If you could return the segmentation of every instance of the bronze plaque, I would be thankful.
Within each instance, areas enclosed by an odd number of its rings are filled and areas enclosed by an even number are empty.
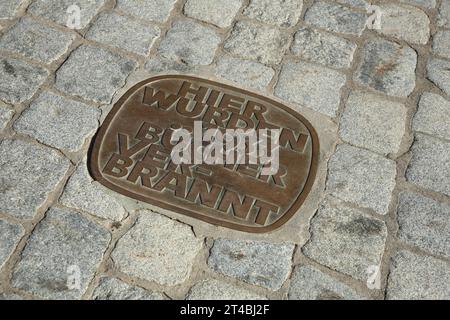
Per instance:
[[[213,224],[242,231],[258,233],[272,231],[287,222],[302,205],[312,187],[318,165],[319,141],[315,130],[307,120],[295,111],[275,101],[257,94],[219,83],[194,77],[171,75],[152,78],[135,85],[116,103],[96,135],[90,152],[89,169],[93,178],[105,186],[119,193],[141,201]],[[279,129],[279,170],[273,175],[262,174],[264,164],[204,164],[175,164],[171,155],[175,144],[171,137],[176,129],[183,128],[192,132],[195,123],[202,123],[205,130],[212,127],[216,130],[237,129]]]

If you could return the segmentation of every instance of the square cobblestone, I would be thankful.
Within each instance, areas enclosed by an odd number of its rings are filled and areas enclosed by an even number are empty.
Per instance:
[[[367,1],[363,0],[335,0],[335,2],[339,2],[338,3],[347,5],[355,8],[362,9],[366,9],[369,7],[369,3]]]
[[[365,13],[357,12],[339,4],[320,1],[314,4],[306,13],[305,18],[306,23],[316,27],[339,33],[357,35],[361,35],[365,28],[367,18]]]
[[[159,54],[164,57],[177,62],[181,62],[194,65],[208,65],[212,63],[216,51],[221,40],[216,31],[212,29],[190,20],[177,20],[168,32],[159,47]]]
[[[15,112],[14,113],[14,109],[0,102],[0,131],[4,129],[12,118]]]
[[[387,234],[387,227],[383,221],[372,217],[356,209],[342,205],[332,206],[327,202],[320,207],[318,212],[311,222],[311,239],[303,249],[304,254],[314,260],[337,271],[347,274],[354,278],[365,282],[368,277],[368,269],[374,266],[379,267],[384,251]]]
[[[277,25],[281,27],[291,27],[297,24],[301,15],[303,6],[303,0],[251,0],[248,7],[244,11],[244,15],[268,24]]]
[[[182,62],[178,62],[167,59],[163,57],[157,57],[149,59],[145,65],[145,69],[150,72],[160,73],[161,72],[173,71],[183,73],[188,72],[195,69],[195,67]]]
[[[97,268],[110,241],[111,237],[108,231],[88,220],[75,211],[64,209],[53,208],[47,212],[46,217],[37,225],[22,254],[20,262],[16,266],[13,276],[12,285],[17,288],[50,299],[78,299],[83,295],[92,279]],[[71,276],[80,275],[80,289],[75,289],[69,287]]]
[[[157,300],[165,300],[165,297],[161,293],[148,291],[142,288],[136,286],[132,286],[115,278],[103,277],[100,281],[99,286],[95,290],[92,299],[95,300]]]
[[[448,28],[450,28],[450,2],[448,1],[442,1],[439,9],[438,20],[437,22],[438,26]]]
[[[427,68],[428,78],[434,83],[448,95],[450,95],[450,61],[439,59],[433,58],[427,63]]]
[[[24,234],[24,230],[22,226],[17,224],[10,223],[6,220],[0,219],[0,270],[9,258],[15,249],[18,243]]]
[[[430,257],[418,255],[408,251],[401,251],[392,259],[391,268],[389,275],[386,294],[386,298],[390,300],[446,300],[450,299],[450,268],[450,264],[440,260]]]
[[[278,28],[260,24],[256,22],[248,21],[240,21],[235,24],[231,35],[226,41],[223,48],[230,53],[246,59],[256,60],[259,62],[266,64],[276,64],[280,63],[288,47],[288,37]]]
[[[74,51],[58,71],[56,77],[56,87],[63,92],[97,102],[107,104],[111,102],[112,97],[117,90],[125,85],[125,81],[128,76],[134,69],[137,64],[133,61],[104,49],[95,47],[88,45],[84,45]]]
[[[149,52],[155,41],[160,36],[160,31],[158,27],[145,25],[120,15],[113,13],[102,14],[94,24],[87,34],[86,39],[92,40],[142,55],[148,55]]]
[[[51,191],[53,191],[69,168],[69,161],[55,151],[45,147],[17,140],[4,140],[0,142],[0,211],[22,219],[31,219],[35,216],[36,211],[45,201]]]
[[[288,296],[289,300],[343,300],[341,299],[350,300],[359,300],[364,298],[355,292],[355,290],[342,283],[328,275],[310,266],[303,265],[301,266],[297,266],[294,271],[292,276]]]
[[[275,95],[288,101],[307,107],[331,117],[335,117],[340,103],[341,88],[345,85],[346,79],[345,75],[337,71],[305,62],[296,63],[294,62],[288,62],[282,68],[278,82],[275,88]]]
[[[31,65],[19,60],[4,58],[0,58],[0,99],[8,103],[12,103],[14,104],[23,102],[31,98],[45,81],[49,74],[47,70],[37,66]]]
[[[217,239],[212,247],[208,261],[208,265],[215,271],[251,284],[261,286],[275,291],[281,288],[291,271],[291,263],[294,247],[294,245],[286,243],[280,244],[258,241],[252,241]]]
[[[122,10],[130,14],[140,18],[162,23],[168,19],[171,12],[177,0],[144,0],[146,1],[138,0],[117,0],[117,8]]]
[[[76,4],[80,9],[80,26],[75,29],[83,29],[90,23],[101,7],[105,4],[106,0],[78,0],[75,2],[72,0],[37,0],[32,3],[28,9],[28,13],[35,16],[40,16],[64,26],[68,26],[68,21],[72,23],[70,7]]]
[[[188,0],[185,5],[184,10],[184,14],[189,17],[195,18],[215,25],[221,28],[227,28],[231,26],[233,21],[235,17],[238,13],[242,5],[242,0],[229,0],[225,1],[221,0]]]
[[[203,281],[194,285],[190,290],[186,300],[266,300],[267,298],[255,293],[240,287],[221,281],[212,279],[210,280]]]
[[[405,97],[411,94],[415,87],[417,56],[416,52],[411,48],[406,46],[402,46],[393,42],[378,39],[368,41],[365,45],[363,51],[363,59],[355,77],[355,81],[363,85],[392,96]]]
[[[436,0],[400,0],[401,2],[413,5],[421,6],[427,8],[435,8],[436,6]]]
[[[420,195],[413,193],[405,192],[400,195],[398,211],[399,233],[399,238],[408,243],[419,247],[435,254],[450,257],[450,243],[448,239],[450,232],[450,206]]]
[[[44,63],[49,64],[61,57],[68,49],[71,44],[75,39],[75,34],[63,32],[56,29],[45,26],[29,18],[23,18],[0,39],[0,49],[6,50],[20,54],[24,56]]]
[[[74,152],[80,150],[87,139],[93,135],[98,126],[98,120],[100,116],[100,110],[96,108],[59,96],[49,92],[44,92],[32,103],[30,107],[23,112],[21,116],[14,124],[14,129],[18,132],[32,136],[42,143],[56,148]]]
[[[450,101],[449,101],[437,94],[427,92],[422,95],[420,100],[418,110],[413,121],[413,130],[418,131],[446,139],[450,141]]]
[[[5,19],[10,19],[14,18],[21,6],[23,4],[27,1],[25,0],[2,0],[0,3],[0,20]]]
[[[276,72],[271,68],[257,62],[251,61],[230,57],[223,57],[218,60],[216,70],[216,75],[244,86],[257,89],[258,90],[264,90],[269,84]]]
[[[383,155],[394,154],[398,152],[406,127],[406,109],[403,104],[389,101],[374,94],[355,91],[350,94],[346,104],[345,109],[341,119],[340,134],[343,140],[353,145],[366,148]]]
[[[299,56],[303,59],[336,68],[350,68],[353,57],[357,45],[345,39],[324,32],[320,32],[310,28],[306,27],[300,29],[295,35],[294,41],[291,49],[292,53]]]
[[[195,236],[190,226],[178,222],[156,213],[148,211],[141,211],[138,219],[135,225],[120,239],[112,253],[112,258],[117,268],[121,271],[132,276],[150,281],[154,281],[162,285],[173,286],[185,282],[189,276],[195,259],[197,255],[203,246],[203,241]]]
[[[446,58],[450,59],[450,31],[448,30],[439,30],[433,37],[433,54]]]
[[[350,202],[364,208],[369,208],[382,215],[386,214],[391,200],[391,194],[395,186],[396,168],[396,163],[390,160],[366,150],[344,144],[338,146],[336,152],[329,162],[327,190],[332,195],[345,201]]]
[[[450,143],[436,138],[417,133],[416,132],[415,141],[412,147],[412,158],[407,171],[407,179],[411,182],[419,186],[439,192],[443,193],[450,196],[450,185],[449,181],[450,175]]]

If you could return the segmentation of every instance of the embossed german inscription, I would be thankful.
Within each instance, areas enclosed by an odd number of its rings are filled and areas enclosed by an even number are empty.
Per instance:
[[[209,80],[184,76],[160,76],[141,82],[129,90],[116,104],[97,133],[90,153],[89,168],[93,178],[112,190],[135,199],[216,225],[254,233],[269,232],[283,225],[299,210],[311,189],[316,175],[319,153],[319,142],[315,130],[304,117],[284,105],[263,96]],[[244,156],[237,162],[228,161],[227,155],[236,153],[235,159],[239,158],[237,147],[222,152],[215,148],[214,162],[197,160],[180,162],[174,160],[174,152],[180,141],[174,138],[174,133],[183,130],[194,135],[197,130],[204,134],[212,129],[220,134],[209,142],[195,143],[183,149],[190,155],[201,154],[200,159],[206,159],[202,151],[208,150],[208,146],[227,136],[229,130],[248,132],[277,132],[277,149],[273,148],[274,141],[268,141],[270,154],[278,156],[271,160],[272,168],[277,159],[275,170],[267,171],[269,163],[258,159],[262,153],[262,136],[257,136],[256,141],[244,140]],[[256,157],[250,157],[254,149]]]

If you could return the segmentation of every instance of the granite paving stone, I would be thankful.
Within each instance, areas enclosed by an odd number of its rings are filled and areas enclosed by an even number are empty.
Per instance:
[[[419,103],[418,110],[414,117],[413,124],[413,129],[428,134],[445,139],[450,140],[450,101],[437,94],[426,92],[422,96]]]
[[[92,297],[93,300],[165,300],[166,298],[161,293],[148,291],[142,288],[136,286],[132,286],[120,280],[114,278],[106,277],[102,277],[98,286],[95,290]]]
[[[2,268],[15,249],[18,243],[24,234],[24,229],[21,225],[9,222],[3,219],[0,219],[0,269]]]
[[[434,83],[442,90],[448,95],[450,95],[450,61],[434,58],[433,58],[428,61],[427,68],[428,78]]]
[[[187,297],[187,300],[266,300],[267,298],[259,294],[257,294],[248,290],[226,282],[212,279],[213,280],[208,280],[202,281],[196,284],[191,288]]]
[[[303,6],[303,0],[250,0],[249,6],[244,10],[244,14],[250,18],[269,24],[277,25],[281,27],[291,27],[297,24],[301,15]]]
[[[148,0],[144,1],[140,0],[117,0],[117,8],[129,14],[133,15],[142,19],[149,20],[161,23],[165,22],[169,17],[177,0]]]
[[[201,20],[212,24],[218,27],[223,28],[227,28],[231,26],[242,5],[242,0],[229,0],[225,1],[219,0],[188,0],[184,7],[184,12],[186,16]]]

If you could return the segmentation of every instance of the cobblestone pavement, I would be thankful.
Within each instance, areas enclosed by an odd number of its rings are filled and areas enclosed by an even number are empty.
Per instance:
[[[333,0],[1,0],[0,13],[0,299],[219,299],[450,299],[450,0]],[[92,181],[86,167],[86,156],[92,136],[112,106],[126,90],[142,79],[165,73],[189,74],[239,85],[282,101],[304,115],[317,129],[321,143],[320,169],[313,191],[303,209],[290,223],[269,235],[251,235],[213,226],[124,198]],[[80,30],[67,28],[67,9],[76,2],[81,8]],[[376,5],[382,13],[381,29],[366,28],[369,5]]]

